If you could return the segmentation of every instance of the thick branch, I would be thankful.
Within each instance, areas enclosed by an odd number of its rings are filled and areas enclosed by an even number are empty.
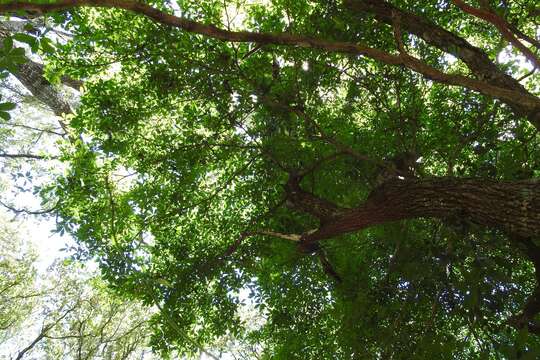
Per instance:
[[[482,179],[435,178],[422,180],[418,179],[392,180],[375,189],[365,203],[332,219],[315,232],[303,236],[302,243],[311,243],[348,233],[358,231],[371,226],[399,220],[424,217],[441,218],[458,216],[476,224],[498,229],[517,236],[528,237],[540,235],[540,183],[536,180],[509,182],[499,182]]]
[[[55,115],[59,116],[72,113],[72,109],[65,99],[60,93],[44,76],[43,65],[29,60],[19,66],[19,71],[13,74],[22,84],[26,88],[39,100],[50,108]]]
[[[322,224],[332,221],[335,217],[347,211],[345,209],[340,207],[327,200],[320,198],[313,194],[302,189],[300,183],[303,177],[291,174],[285,188],[288,200],[287,204],[295,209],[312,215],[319,219]]]
[[[79,91],[83,84],[83,81],[75,79],[67,75],[63,75],[60,79],[61,83],[66,86],[73,88],[75,90]],[[7,22],[0,22],[0,39],[3,39],[9,36],[13,33],[9,27],[5,26]],[[26,62],[30,64],[33,69],[40,69],[42,74],[43,72],[44,74],[43,65],[32,60],[27,57]],[[20,70],[24,70],[24,68],[19,66]],[[14,74],[15,76],[18,74]]]
[[[18,71],[13,74],[30,93],[41,102],[50,108],[56,116],[73,113],[71,107],[64,97],[44,76],[44,66],[27,58],[26,61],[18,66]],[[78,90],[80,87],[81,83],[68,77],[63,77],[62,80],[65,84]],[[0,25],[0,40],[8,37],[12,35],[9,29]],[[59,124],[66,130],[64,123]]]
[[[0,5],[0,13],[9,13],[19,11],[25,11],[41,13],[65,10],[76,7],[101,7],[122,9],[144,15],[161,24],[176,27],[188,32],[220,40],[232,42],[252,42],[262,45],[269,44],[318,49],[333,52],[366,56],[386,64],[405,66],[435,81],[447,84],[466,87],[486,95],[498,98],[510,104],[518,105],[521,112],[527,114],[535,126],[540,129],[540,99],[527,92],[518,84],[518,88],[507,86],[503,87],[463,76],[446,74],[418,60],[412,61],[403,61],[402,57],[363,45],[349,42],[330,41],[323,39],[287,33],[263,33],[243,31],[236,32],[221,29],[213,25],[208,25],[166,13],[145,4],[130,0],[62,0],[54,3],[37,4],[33,3],[16,1]],[[484,59],[488,56],[483,54]]]

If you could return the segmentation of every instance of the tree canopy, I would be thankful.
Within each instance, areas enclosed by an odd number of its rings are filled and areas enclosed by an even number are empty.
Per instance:
[[[152,344],[162,355],[175,350],[189,355],[231,337],[256,346],[263,358],[289,359],[372,358],[535,358],[540,353],[540,289],[537,282],[540,277],[540,139],[539,10],[535,1],[435,1],[407,0],[281,1],[173,1],[91,0],[3,1],[0,12],[16,18],[44,17],[67,34],[52,43],[42,31],[22,32],[12,37],[47,55],[47,86],[70,78],[83,85],[80,105],[74,110],[54,103],[67,135],[61,150],[66,172],[41,193],[54,206],[60,232],[70,232],[79,242],[78,257],[96,259],[108,284],[118,293],[157,306]],[[22,74],[12,43],[4,41],[2,67]],[[255,327],[239,314],[247,306],[255,306],[263,320]]]

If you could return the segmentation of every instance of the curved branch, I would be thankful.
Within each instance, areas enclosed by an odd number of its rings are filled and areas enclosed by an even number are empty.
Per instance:
[[[531,37],[524,33],[520,30],[513,24],[511,23],[507,23],[508,28],[518,37],[523,40],[524,40],[535,47],[539,50],[540,50],[540,41],[537,40]]]
[[[317,255],[319,259],[324,272],[330,277],[335,280],[337,284],[341,284],[342,283],[342,279],[341,277],[337,272],[328,259],[327,255],[323,252],[325,251],[321,249],[317,252]]]
[[[25,11],[42,13],[65,10],[77,7],[93,7],[116,8],[125,10],[143,15],[159,23],[181,29],[188,32],[228,42],[250,42],[262,45],[271,44],[317,49],[332,52],[368,57],[386,64],[404,66],[419,73],[428,78],[441,83],[466,87],[486,95],[498,98],[510,104],[518,104],[521,112],[528,115],[534,125],[540,130],[540,99],[527,92],[519,85],[520,92],[510,86],[506,88],[479,80],[460,75],[452,75],[444,73],[429,65],[419,60],[403,61],[402,57],[360,44],[348,42],[332,41],[324,39],[286,33],[266,33],[243,31],[230,31],[184,18],[172,15],[142,3],[131,0],[62,0],[52,3],[38,4],[34,3],[15,1],[0,5],[0,13],[10,13],[18,11]]]
[[[53,212],[57,209],[58,204],[49,209],[32,211],[32,210],[23,209],[19,209],[9,205],[1,201],[0,200],[0,205],[17,214],[21,214],[22,213],[30,215],[42,215],[49,214]]]
[[[452,0],[453,3],[463,11],[478,18],[482,19],[490,23],[496,27],[504,38],[508,41],[515,47],[522,52],[522,53],[535,67],[540,67],[540,59],[528,48],[519,41],[510,29],[510,25],[502,18],[493,12],[482,9],[476,8],[467,4],[461,0]]]
[[[459,36],[439,26],[423,17],[398,8],[388,2],[380,0],[344,0],[344,4],[351,10],[363,13],[367,12],[375,15],[375,19],[388,25],[392,26],[396,17],[398,16],[401,28],[423,40],[427,43],[462,60],[481,83],[522,93],[527,97],[532,95],[516,80],[497,67],[487,54],[479,48],[474,46]],[[506,98],[505,102],[511,106],[517,113],[527,116],[530,121],[536,128],[540,130],[540,110],[529,111],[516,97],[512,100]],[[406,66],[428,77],[423,71],[430,71],[430,69],[419,69],[424,65],[415,59]],[[480,92],[486,95],[488,94],[468,85],[463,86]],[[445,80],[431,77],[436,81],[452,84]],[[491,95],[500,99],[501,97]]]

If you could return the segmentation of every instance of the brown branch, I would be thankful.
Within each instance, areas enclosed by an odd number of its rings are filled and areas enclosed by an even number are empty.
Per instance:
[[[519,329],[526,328],[532,333],[540,335],[540,323],[535,322],[534,318],[540,311],[540,247],[535,244],[531,238],[526,238],[512,235],[511,240],[521,245],[524,254],[532,263],[535,269],[535,275],[537,284],[533,294],[530,295],[520,313],[511,317],[507,321],[508,324]]]
[[[264,33],[244,31],[230,31],[218,28],[214,25],[208,25],[166,13],[145,4],[131,0],[62,0],[54,3],[40,4],[16,1],[0,5],[0,13],[11,13],[19,11],[25,11],[41,13],[66,10],[76,7],[93,7],[116,8],[141,14],[159,23],[181,29],[188,32],[228,42],[250,42],[264,45],[269,44],[290,46],[315,49],[358,56],[363,55],[386,64],[404,66],[423,75],[428,78],[445,84],[466,87],[486,95],[498,98],[510,104],[519,104],[520,108],[528,115],[533,114],[533,124],[540,129],[540,100],[520,87],[521,91],[517,91],[513,88],[505,88],[461,75],[452,75],[444,73],[429,65],[418,60],[404,62],[401,57],[357,43],[334,41],[288,33]]]
[[[0,200],[0,205],[17,214],[21,214],[22,213],[30,215],[40,215],[49,214],[55,211],[58,205],[58,202],[56,205],[49,209],[39,210],[34,210],[36,211],[25,209],[19,209],[9,205],[1,201]]]
[[[399,18],[401,27],[408,32],[417,36],[429,44],[438,48],[443,51],[453,55],[465,63],[471,71],[482,84],[488,83],[493,86],[521,93],[528,97],[536,97],[528,92],[518,81],[507,74],[496,65],[483,50],[474,46],[459,36],[439,26],[423,17],[407,11],[402,10],[383,0],[344,0],[345,6],[354,11],[361,13],[367,12],[375,15],[375,19],[381,22],[392,26],[397,14]],[[464,86],[487,95],[487,93],[474,88],[477,84],[465,84],[469,78],[449,79],[439,78],[440,74],[448,75],[443,73],[434,73],[428,68],[424,68],[424,64],[415,59],[406,64],[407,67],[422,74],[427,77],[439,82],[455,85],[454,81],[458,81]],[[495,95],[490,95],[502,100],[511,106],[517,114],[527,116],[529,120],[536,128],[540,130],[540,109],[532,110],[520,102],[519,98],[505,99]]]
[[[332,238],[348,233],[359,231],[368,227],[394,221],[423,217],[432,218],[443,218],[459,216],[479,225],[498,229],[515,236],[529,237],[540,235],[540,187],[538,181],[532,180],[509,182],[500,182],[483,179],[434,178],[430,179],[419,179],[389,180],[374,190],[365,202],[359,206],[336,215],[314,232],[303,236],[301,243],[316,243],[321,240]]]
[[[537,40],[531,37],[524,33],[520,30],[513,24],[511,23],[507,23],[508,28],[518,37],[526,41],[535,47],[539,50],[540,50],[540,41]]]
[[[393,12],[392,10],[392,26],[394,34],[394,37],[401,57],[407,57],[409,56],[406,51],[403,42],[402,38],[401,25],[401,20],[399,12],[394,10]]]
[[[325,199],[319,197],[302,189],[300,183],[303,177],[296,174],[289,174],[289,179],[285,187],[286,195],[288,200],[287,204],[293,208],[300,211],[311,215],[319,219],[322,224],[333,221],[334,218],[347,211],[347,209],[341,207]]]
[[[84,84],[84,82],[80,80],[75,79],[67,75],[63,75],[60,79],[61,83],[65,85],[66,86],[73,88],[75,90],[80,91],[80,89]]]
[[[490,23],[496,27],[504,38],[508,41],[515,47],[522,52],[525,57],[536,67],[540,67],[540,59],[527,47],[521,43],[510,29],[510,25],[502,18],[493,12],[483,9],[476,8],[467,4],[461,0],[452,0],[453,3],[463,11],[467,13]]]
[[[54,156],[46,156],[31,154],[16,154],[4,153],[0,153],[0,158],[21,159],[45,160],[58,159],[58,157]]]
[[[532,75],[536,72],[537,68],[533,68],[533,69],[525,74],[516,80],[520,82],[524,80]]]
[[[324,272],[338,283],[338,284],[342,283],[342,279],[340,275],[338,274],[332,265],[329,261],[326,255],[322,249],[320,249],[317,253],[319,259]]]

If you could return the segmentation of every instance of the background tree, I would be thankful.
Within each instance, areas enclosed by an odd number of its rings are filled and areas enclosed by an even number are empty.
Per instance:
[[[149,337],[149,311],[132,301],[121,300],[107,289],[102,281],[90,270],[73,261],[59,261],[44,275],[38,275],[36,268],[36,258],[35,251],[27,240],[23,241],[20,237],[23,232],[20,228],[16,230],[8,219],[3,218],[0,228],[1,269],[0,276],[1,293],[0,322],[2,355],[14,359],[21,359],[41,357],[55,359],[152,359],[148,345]]]
[[[263,347],[267,358],[431,357],[536,356],[538,347],[536,318],[540,302],[535,277],[540,265],[540,199],[538,181],[538,134],[539,122],[537,21],[534,2],[517,1],[512,4],[414,1],[271,2],[226,4],[218,1],[147,2],[95,0],[68,0],[49,2],[8,2],[0,6],[4,13],[26,10],[33,15],[45,12],[74,36],[49,57],[49,70],[58,79],[65,74],[86,82],[81,104],[69,126],[75,138],[63,154],[71,169],[51,190],[58,199],[59,230],[71,233],[81,242],[80,254],[99,260],[104,276],[116,291],[159,306],[153,346],[163,352],[177,348],[193,352],[230,334]],[[248,329],[237,314],[247,289],[267,319],[262,328]]]
[[[19,237],[16,230],[12,227],[4,214],[2,214],[0,230],[0,338],[3,343],[8,340],[21,329],[21,325],[24,321],[31,314],[35,307],[35,299],[39,296],[39,292],[35,287],[35,281],[36,271],[33,265],[37,256]]]

